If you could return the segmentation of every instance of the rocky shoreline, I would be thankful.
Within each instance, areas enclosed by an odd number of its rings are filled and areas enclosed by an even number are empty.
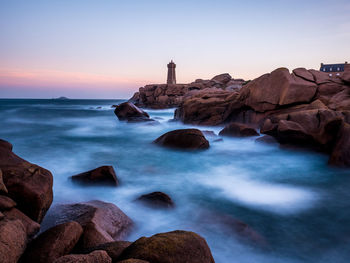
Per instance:
[[[285,68],[278,68],[272,72],[261,76],[249,82],[242,82],[234,88],[229,88],[233,80],[228,74],[222,74],[209,81],[196,81],[189,84],[176,86],[176,102],[168,101],[164,104],[161,89],[174,95],[173,87],[154,85],[148,85],[141,89],[129,100],[142,107],[157,108],[177,107],[175,112],[174,119],[189,124],[209,126],[226,125],[233,123],[244,124],[259,129],[260,133],[272,136],[281,144],[291,144],[324,152],[330,155],[329,164],[344,167],[350,167],[350,72],[346,71],[339,76],[323,72],[301,68],[294,69],[291,73]]]

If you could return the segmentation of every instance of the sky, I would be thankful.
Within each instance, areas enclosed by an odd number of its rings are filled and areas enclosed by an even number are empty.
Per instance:
[[[286,67],[291,70],[298,67],[319,69],[320,63],[343,63],[350,60],[350,0],[238,0],[123,0],[0,0],[0,98],[50,98],[64,96],[71,98],[128,98],[140,87],[151,83],[166,83],[167,64],[172,58],[176,64],[177,83],[189,83],[198,78],[207,79],[222,73],[230,73],[233,78],[253,79],[280,67]]]

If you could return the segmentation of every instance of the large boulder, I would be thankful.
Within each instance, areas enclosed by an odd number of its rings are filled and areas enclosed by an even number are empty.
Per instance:
[[[98,251],[94,251],[89,254],[73,254],[64,256],[59,258],[52,263],[112,263],[112,260],[105,251],[101,250],[96,250]]]
[[[51,172],[37,165],[30,163],[14,154],[12,151],[12,145],[6,141],[0,140],[0,169],[2,170],[4,183],[8,191],[8,196],[14,200],[17,204],[17,207],[35,221],[40,222],[51,205],[53,197],[52,187],[53,183],[53,178]]]
[[[40,263],[53,262],[62,256],[69,254],[77,243],[79,239],[83,232],[82,226],[76,222],[72,221],[58,225],[45,231],[30,243],[24,254],[22,258],[22,262],[26,263],[35,262]]]
[[[350,166],[350,125],[346,123],[344,123],[340,131],[336,141],[335,146],[332,152],[329,160],[329,164],[334,165],[346,167],[344,166]]]
[[[119,183],[115,172],[112,166],[102,166],[95,169],[82,173],[73,176],[70,178],[74,181],[79,182],[86,184],[97,184],[108,185],[117,186]]]
[[[2,195],[0,195],[0,211],[8,210],[16,206],[16,202],[14,201],[10,198],[6,196]]]
[[[125,102],[116,106],[114,112],[118,119],[123,121],[138,122],[147,121],[151,120],[149,117],[148,113],[147,113],[130,102]]]
[[[16,263],[24,251],[26,247],[27,241],[28,241],[25,227],[20,220],[10,220],[5,218],[5,219],[0,220],[0,262],[5,263]]]
[[[174,204],[171,198],[166,194],[162,192],[152,192],[152,193],[141,195],[141,196],[137,198],[137,200],[144,203],[149,206],[157,207],[162,208],[169,208],[174,207]]]
[[[218,75],[212,78],[213,81],[215,81],[219,82],[223,84],[227,84],[232,78],[229,73],[225,73]]]
[[[132,242],[124,241],[116,241],[112,242],[106,243],[93,247],[92,247],[79,251],[80,252],[84,254],[90,253],[96,250],[102,250],[106,251],[108,255],[112,258],[113,262],[116,262],[119,257],[126,248],[132,244]]]
[[[209,148],[209,143],[206,139],[201,131],[197,129],[180,129],[178,130],[171,131],[164,134],[155,140],[154,143],[158,145],[172,148],[176,148],[192,150],[200,150]]]
[[[79,249],[84,249],[106,243],[121,239],[128,234],[133,224],[130,218],[123,213],[118,207],[113,204],[95,200],[96,201],[92,201],[81,203],[57,205],[51,209],[47,217],[45,224],[47,226],[59,224],[70,221],[76,221],[83,227],[84,231],[78,245]]]
[[[148,238],[146,237],[142,237],[134,242],[129,247],[125,249],[120,257],[120,260],[131,259],[139,259],[151,262],[152,263],[167,263],[180,262],[203,263],[214,263],[214,260],[205,239],[193,232],[183,231],[174,231],[172,232],[157,234]]]
[[[40,225],[36,222],[34,221],[24,214],[19,210],[15,208],[10,208],[12,209],[3,212],[4,215],[6,219],[11,220],[20,220],[25,229],[26,234],[29,241],[35,234],[37,234],[40,229]]]
[[[220,131],[219,135],[224,136],[238,137],[242,137],[259,136],[259,133],[253,128],[244,124],[236,123],[230,123],[222,130]]]

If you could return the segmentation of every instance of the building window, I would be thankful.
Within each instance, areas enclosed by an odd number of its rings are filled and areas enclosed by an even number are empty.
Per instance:
[[[338,66],[337,71],[340,71],[340,68]]]
[[[323,69],[324,73],[326,70],[324,67]]]
[[[330,71],[332,71],[332,67],[331,66]]]

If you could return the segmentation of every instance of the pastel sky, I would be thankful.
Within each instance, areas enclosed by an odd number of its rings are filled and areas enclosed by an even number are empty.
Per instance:
[[[74,98],[128,98],[141,86],[152,83],[164,83],[166,79],[166,65],[172,58],[177,65],[177,82],[182,83],[192,82],[197,78],[211,78],[215,75],[226,72],[230,73],[234,78],[252,79],[283,66],[292,69],[297,67],[318,68],[320,63],[342,63],[350,60],[350,0],[344,0],[211,0],[138,0],[56,0],[21,0],[0,0],[0,98],[49,98],[63,96]]]

